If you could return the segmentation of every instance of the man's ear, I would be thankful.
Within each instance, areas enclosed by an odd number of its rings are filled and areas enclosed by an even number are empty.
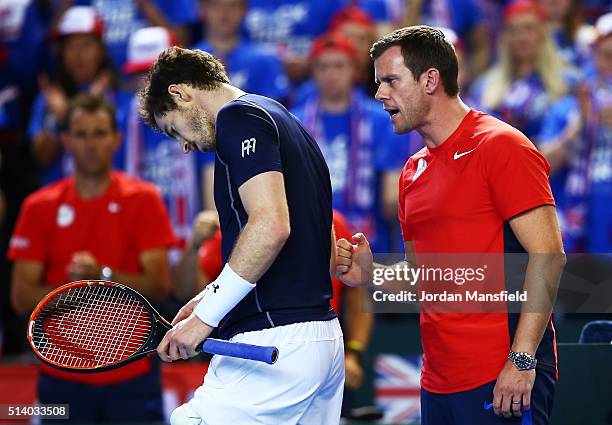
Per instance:
[[[424,78],[425,88],[426,94],[430,95],[434,94],[441,84],[440,75],[439,70],[435,68],[429,68],[422,74],[422,78]]]
[[[172,96],[178,106],[182,103],[187,103],[191,101],[192,97],[189,88],[184,84],[172,84],[168,86],[168,93]]]

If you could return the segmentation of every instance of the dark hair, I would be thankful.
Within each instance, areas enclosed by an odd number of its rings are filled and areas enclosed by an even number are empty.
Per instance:
[[[583,11],[581,6],[578,0],[572,0],[569,9],[565,15],[562,20],[562,33],[566,36],[567,40],[574,42],[576,39],[576,35],[583,21]]]
[[[88,113],[93,113],[101,110],[109,116],[113,131],[117,130],[116,112],[114,106],[99,97],[89,94],[81,94],[74,97],[70,102],[66,115],[66,129],[69,130],[72,117],[77,110],[82,110]]]
[[[412,73],[416,81],[428,68],[435,68],[439,71],[445,92],[449,96],[456,96],[459,92],[457,77],[458,73],[458,63],[454,48],[450,42],[446,40],[442,31],[425,25],[418,25],[399,29],[384,36],[373,44],[370,53],[373,60],[377,59],[388,49],[394,46],[400,46],[405,65]]]
[[[54,72],[53,80],[59,84],[68,98],[70,98],[78,94],[80,90],[78,86],[66,68],[63,59],[63,52],[66,48],[66,41],[72,36],[68,35],[59,39],[57,45],[57,55],[59,56],[57,62]],[[102,56],[101,61],[97,70],[96,77],[100,75],[103,72],[109,72],[111,75],[111,87],[116,90],[119,86],[119,80],[111,61],[110,55],[102,40],[96,37],[97,42],[102,52]]]
[[[200,50],[190,50],[174,46],[167,49],[161,53],[149,73],[145,87],[139,92],[140,102],[140,113],[144,121],[154,129],[160,131],[155,120],[155,115],[163,115],[167,112],[176,108],[176,103],[169,93],[167,88],[172,84],[179,84],[183,83],[198,89],[214,90],[222,84],[230,82],[225,70],[221,62],[208,53]]]

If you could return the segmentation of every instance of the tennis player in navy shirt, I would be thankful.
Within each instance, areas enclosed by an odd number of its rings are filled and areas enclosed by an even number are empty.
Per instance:
[[[344,383],[343,342],[339,323],[329,304],[332,293],[330,273],[333,235],[332,228],[331,184],[328,170],[317,144],[294,116],[273,99],[246,93],[231,85],[221,63],[208,53],[174,47],[162,53],[151,71],[147,85],[141,93],[142,115],[149,125],[178,140],[184,151],[215,151],[215,200],[220,220],[224,269],[216,280],[181,309],[158,349],[159,356],[166,362],[196,356],[195,348],[217,326],[222,337],[238,342],[278,346],[279,360],[274,365],[220,356],[214,356],[204,382],[191,400],[174,411],[171,417],[172,425],[277,423],[290,424],[338,424]]]

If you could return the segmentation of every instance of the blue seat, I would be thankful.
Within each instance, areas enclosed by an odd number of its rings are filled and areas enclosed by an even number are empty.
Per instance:
[[[583,344],[594,343],[612,343],[612,320],[599,320],[587,323],[583,328],[580,335],[579,339],[579,343]]]

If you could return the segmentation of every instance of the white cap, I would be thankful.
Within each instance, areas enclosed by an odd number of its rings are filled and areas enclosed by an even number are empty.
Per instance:
[[[161,52],[177,43],[172,34],[166,29],[162,27],[150,27],[137,30],[130,37],[128,44],[127,61],[123,69],[125,73],[137,73],[147,71],[156,60]]]
[[[62,16],[57,27],[56,36],[59,37],[76,34],[93,34],[101,37],[103,32],[103,24],[93,7],[87,6],[75,6],[68,9]]]
[[[444,38],[457,49],[463,51],[464,49],[463,43],[457,34],[453,29],[446,27],[436,27],[444,34]]]
[[[612,13],[608,13],[599,17],[596,22],[595,27],[597,31],[598,35],[598,41],[608,36],[612,35]]]

